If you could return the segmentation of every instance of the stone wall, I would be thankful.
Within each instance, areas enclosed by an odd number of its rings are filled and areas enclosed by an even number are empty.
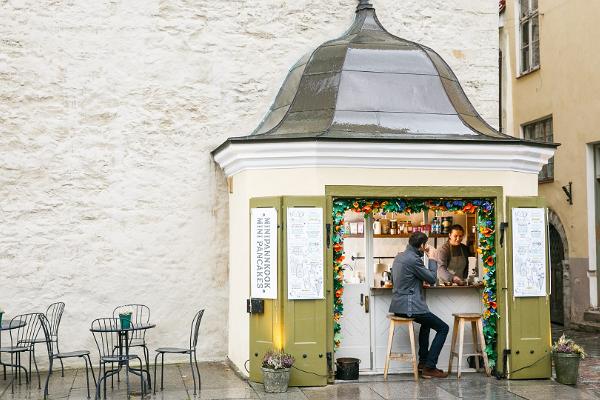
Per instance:
[[[88,329],[93,318],[110,315],[115,305],[132,302],[149,304],[156,327],[149,335],[150,346],[185,344],[191,319],[198,308],[206,308],[201,334],[199,358],[222,359],[227,353],[228,274],[227,195],[223,175],[211,160],[210,152],[227,137],[251,133],[266,111],[291,65],[302,55],[324,41],[339,35],[352,23],[356,0],[210,1],[206,0],[62,1],[3,0],[0,4],[0,303],[8,316],[27,311],[43,311],[53,300],[67,303],[60,336],[65,348],[95,348]],[[382,24],[393,34],[431,46],[451,65],[475,106],[489,122],[497,126],[498,73],[497,5],[494,1],[373,0]]]

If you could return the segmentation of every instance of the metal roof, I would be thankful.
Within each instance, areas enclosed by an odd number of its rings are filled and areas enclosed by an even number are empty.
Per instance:
[[[374,7],[366,0],[360,0],[354,22],[341,37],[324,43],[302,58],[292,67],[267,115],[251,135],[230,138],[215,150],[213,154],[231,142],[328,140],[339,141],[418,141],[489,143],[493,142],[527,144],[545,147],[556,147],[556,144],[541,143],[526,141],[499,132],[483,120],[466,96],[458,80],[446,62],[433,50],[423,45],[400,38],[387,32],[377,18]]]

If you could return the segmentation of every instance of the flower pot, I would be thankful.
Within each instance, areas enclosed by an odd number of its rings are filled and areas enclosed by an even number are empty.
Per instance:
[[[274,369],[262,368],[263,374],[264,390],[268,393],[282,393],[287,391],[290,375],[290,368],[280,369]]]
[[[553,357],[555,366],[556,376],[556,380],[560,383],[569,385],[573,385],[577,384],[578,372],[580,360],[581,359],[579,354],[563,353],[553,353]]]
[[[130,313],[120,313],[119,316],[120,324],[122,329],[129,329],[131,326],[131,318],[132,314]]]

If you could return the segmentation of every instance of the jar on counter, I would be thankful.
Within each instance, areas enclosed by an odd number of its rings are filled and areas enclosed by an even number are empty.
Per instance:
[[[408,221],[406,225],[406,229],[408,234],[414,233],[413,232],[413,227],[411,221]]]

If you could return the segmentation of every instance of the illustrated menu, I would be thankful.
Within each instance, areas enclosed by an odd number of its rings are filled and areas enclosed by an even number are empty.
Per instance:
[[[513,275],[514,297],[529,297],[546,296],[546,266],[547,260],[546,237],[545,208],[513,208],[512,212],[513,234]]]
[[[309,299],[324,299],[324,272],[323,241],[323,208],[287,208],[287,251],[288,299],[294,300]]]

